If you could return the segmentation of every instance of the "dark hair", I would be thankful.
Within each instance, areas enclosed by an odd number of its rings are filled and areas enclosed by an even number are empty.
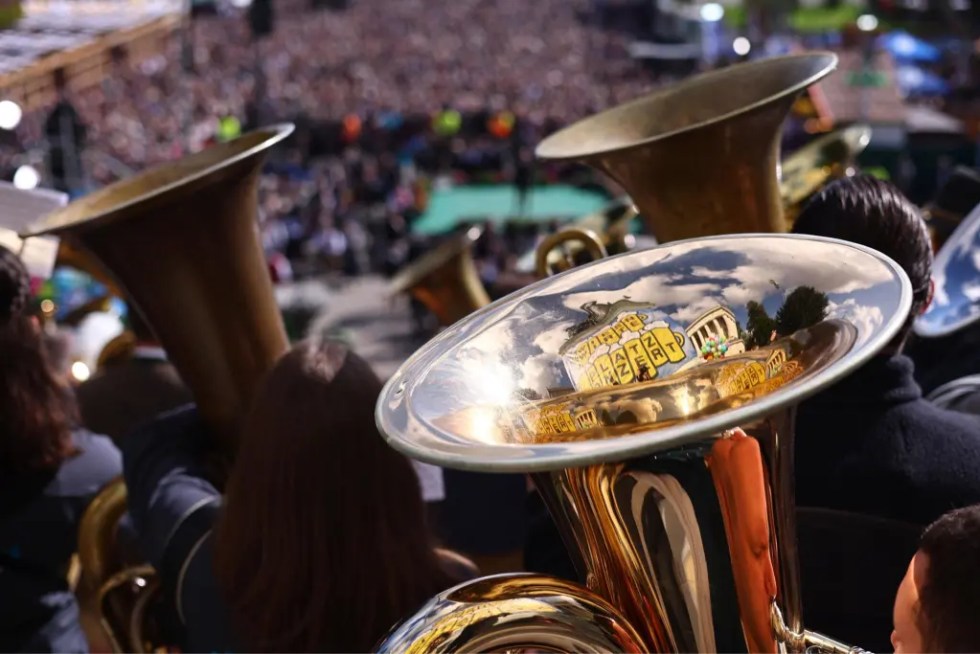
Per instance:
[[[410,614],[432,595],[457,583],[442,569],[425,525],[424,506],[418,480],[410,461],[387,446],[375,428],[374,409],[382,384],[366,362],[335,342],[301,342],[283,357],[263,382],[249,414],[227,490],[225,508],[216,528],[215,570],[236,627],[250,651],[369,651],[394,623]]]
[[[7,249],[0,246],[0,474],[13,474],[41,470],[54,470],[72,453],[71,430],[77,419],[77,409],[71,392],[52,371],[47,360],[41,333],[33,323],[29,312],[30,296],[30,278],[20,259]]]
[[[928,558],[924,583],[919,587],[920,625],[925,651],[949,653],[954,652],[980,652],[980,623],[976,619],[976,610],[980,603],[980,504],[949,512],[930,525],[921,538],[920,549]]]
[[[900,343],[905,340],[916,316],[926,307],[929,300],[932,262],[933,256],[931,242],[925,223],[917,207],[893,185],[869,175],[861,175],[835,181],[818,193],[804,208],[794,223],[792,232],[836,238],[867,246],[892,258],[909,276],[914,293],[909,319],[893,343]]]

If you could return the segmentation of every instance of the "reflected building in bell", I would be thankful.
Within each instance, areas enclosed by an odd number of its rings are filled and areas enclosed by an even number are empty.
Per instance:
[[[735,355],[745,352],[745,344],[739,334],[737,322],[732,311],[726,307],[719,305],[703,314],[691,323],[686,330],[688,336],[692,341],[697,351],[700,351],[705,342],[710,338],[726,342],[728,346],[727,355]]]

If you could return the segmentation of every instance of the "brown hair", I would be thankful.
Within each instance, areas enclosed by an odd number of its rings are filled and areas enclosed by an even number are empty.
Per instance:
[[[71,392],[52,371],[46,358],[41,332],[33,322],[28,310],[30,295],[30,278],[19,257],[0,245],[0,474],[14,474],[42,470],[55,470],[74,451],[71,440],[71,430],[77,420],[77,409]]]
[[[303,342],[284,356],[263,382],[250,411],[228,487],[224,511],[216,527],[215,570],[237,630],[251,651],[370,651],[387,630],[434,594],[456,583],[441,568],[426,527],[419,482],[409,461],[386,445],[375,428],[374,407],[382,385],[366,362],[339,344]]]
[[[923,583],[919,587],[920,608],[919,615],[919,627],[923,637],[923,646],[926,651],[947,653],[980,651],[980,624],[976,619],[976,610],[980,603],[980,504],[948,512],[926,528],[920,543],[920,552],[927,556]]]

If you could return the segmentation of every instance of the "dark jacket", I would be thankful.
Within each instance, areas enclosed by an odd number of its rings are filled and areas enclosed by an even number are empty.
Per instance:
[[[191,395],[173,365],[161,358],[135,356],[131,359],[108,366],[75,390],[83,421],[87,428],[109,436],[117,442],[137,426],[163,412],[185,405],[191,401]]]
[[[796,496],[798,505],[837,509],[925,525],[951,509],[980,502],[980,417],[942,410],[925,401],[913,377],[913,364],[906,356],[898,355],[890,357],[877,357],[846,379],[801,404],[796,421]]]
[[[88,644],[80,623],[78,604],[66,578],[71,556],[76,551],[79,523],[85,510],[96,494],[122,471],[121,455],[108,438],[77,430],[72,436],[78,454],[66,460],[56,471],[47,473],[27,473],[4,479],[0,487],[0,651],[55,652],[88,652]]]

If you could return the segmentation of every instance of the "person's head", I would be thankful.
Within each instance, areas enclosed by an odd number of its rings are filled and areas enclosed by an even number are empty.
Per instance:
[[[910,331],[914,318],[923,312],[931,301],[932,291],[931,271],[933,254],[929,234],[917,207],[893,185],[868,175],[860,175],[839,180],[830,184],[809,201],[797,218],[792,229],[793,233],[816,235],[835,238],[867,246],[888,256],[901,266],[910,278],[913,294],[910,316],[904,327],[892,342],[892,350],[901,348]]]
[[[891,638],[896,654],[927,652],[940,653],[980,652],[980,623],[976,619],[976,611],[980,603],[980,504],[948,512],[928,527],[922,537],[919,547],[898,590],[894,607],[894,630]]]
[[[258,390],[241,437],[240,448],[228,486],[224,512],[216,531],[216,572],[238,628],[251,651],[368,651],[392,625],[452,582],[440,568],[427,532],[419,483],[410,461],[387,446],[375,427],[374,409],[382,384],[365,361],[336,342],[316,340],[299,343],[277,363]]]
[[[52,371],[47,361],[42,333],[30,313],[30,278],[20,258],[0,245],[0,476],[6,473],[56,469],[72,452],[71,430],[78,415],[70,390]]]

